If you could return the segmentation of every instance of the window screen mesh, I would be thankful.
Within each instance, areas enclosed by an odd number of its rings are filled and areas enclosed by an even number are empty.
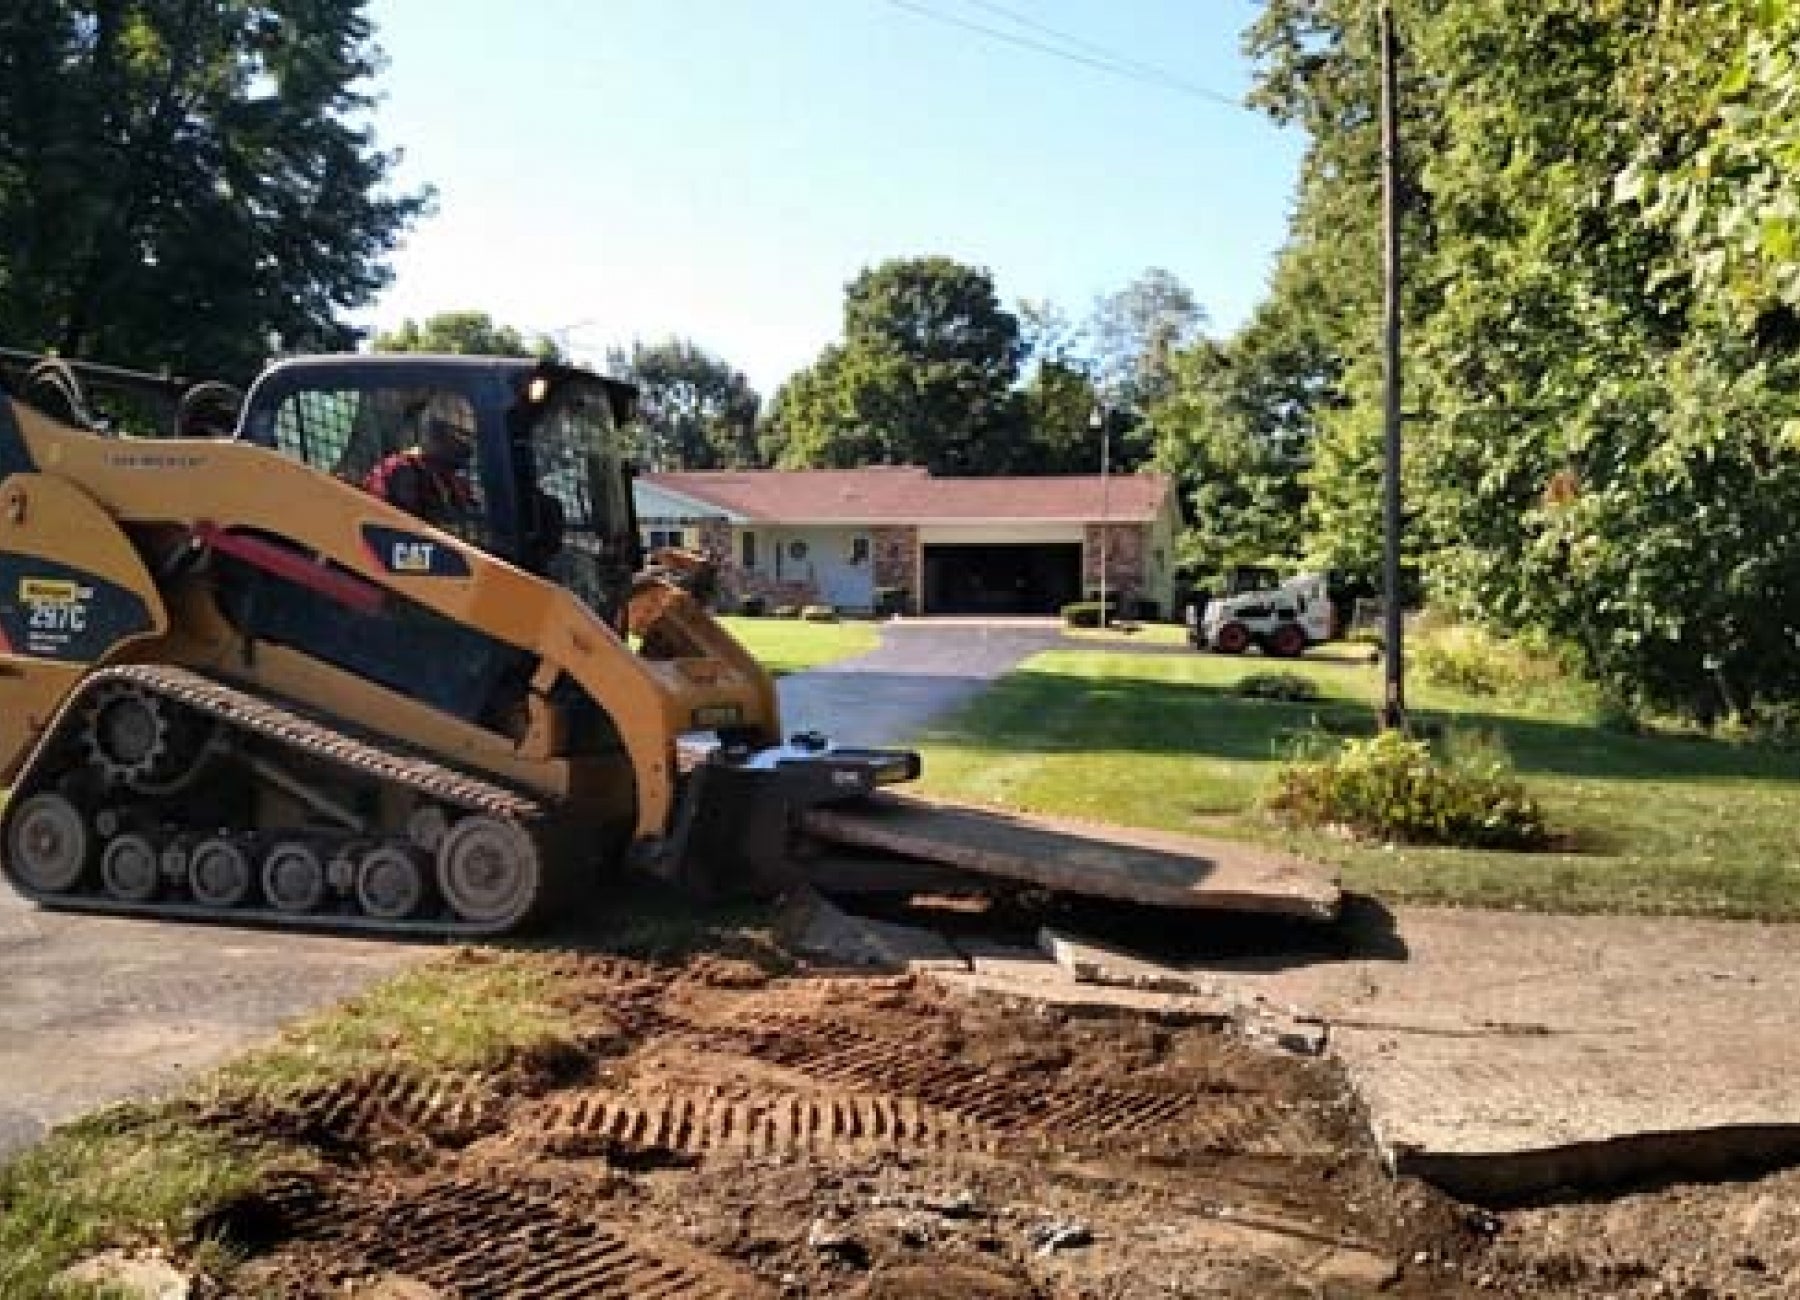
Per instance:
[[[275,441],[279,452],[363,488],[373,470],[388,456],[414,448],[419,442],[419,417],[428,407],[473,431],[477,427],[473,406],[459,394],[427,389],[381,388],[338,391],[309,390],[293,393],[282,401],[275,412]],[[467,516],[435,521],[435,525],[484,549],[493,549],[493,539],[487,520],[484,491],[473,463],[466,476],[475,507]]]

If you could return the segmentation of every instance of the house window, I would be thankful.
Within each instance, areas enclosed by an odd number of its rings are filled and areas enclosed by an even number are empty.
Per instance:
[[[850,563],[854,565],[861,565],[867,563],[870,557],[870,540],[866,537],[857,537],[852,540],[850,559]]]
[[[752,532],[747,531],[742,534],[741,550],[742,560],[742,567],[746,570],[754,570],[756,566],[756,535]]]
[[[647,531],[647,545],[652,550],[667,548],[679,549],[685,546],[685,532],[680,529],[652,528]]]
[[[797,562],[805,559],[809,550],[808,544],[802,540],[795,540],[789,543],[788,552],[789,556]]]

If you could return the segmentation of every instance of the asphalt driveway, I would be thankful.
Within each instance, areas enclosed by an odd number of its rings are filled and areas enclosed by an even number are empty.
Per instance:
[[[107,1103],[168,1088],[194,1070],[224,1060],[294,1017],[349,996],[381,976],[432,954],[426,946],[42,912],[0,885],[0,1158],[34,1142],[51,1126]]]

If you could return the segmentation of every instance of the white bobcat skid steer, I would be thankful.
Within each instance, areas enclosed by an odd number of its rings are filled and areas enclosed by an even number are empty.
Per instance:
[[[1292,658],[1302,655],[1308,647],[1329,640],[1334,632],[1334,611],[1323,574],[1310,573],[1295,576],[1276,587],[1208,601],[1203,611],[1189,610],[1189,640],[1196,649],[1239,655],[1255,644],[1272,657]]]

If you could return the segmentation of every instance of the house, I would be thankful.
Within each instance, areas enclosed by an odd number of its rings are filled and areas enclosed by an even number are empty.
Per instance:
[[[1097,594],[1104,552],[1109,594],[1118,593],[1129,611],[1166,616],[1172,609],[1178,510],[1171,480],[1156,474],[959,478],[934,476],[920,466],[883,467],[848,470],[671,472],[646,474],[636,479],[636,506],[646,545],[697,549],[716,559],[727,595],[762,595],[777,604],[826,603],[848,611],[867,611],[884,602],[913,613],[1053,613],[1070,601]]]

